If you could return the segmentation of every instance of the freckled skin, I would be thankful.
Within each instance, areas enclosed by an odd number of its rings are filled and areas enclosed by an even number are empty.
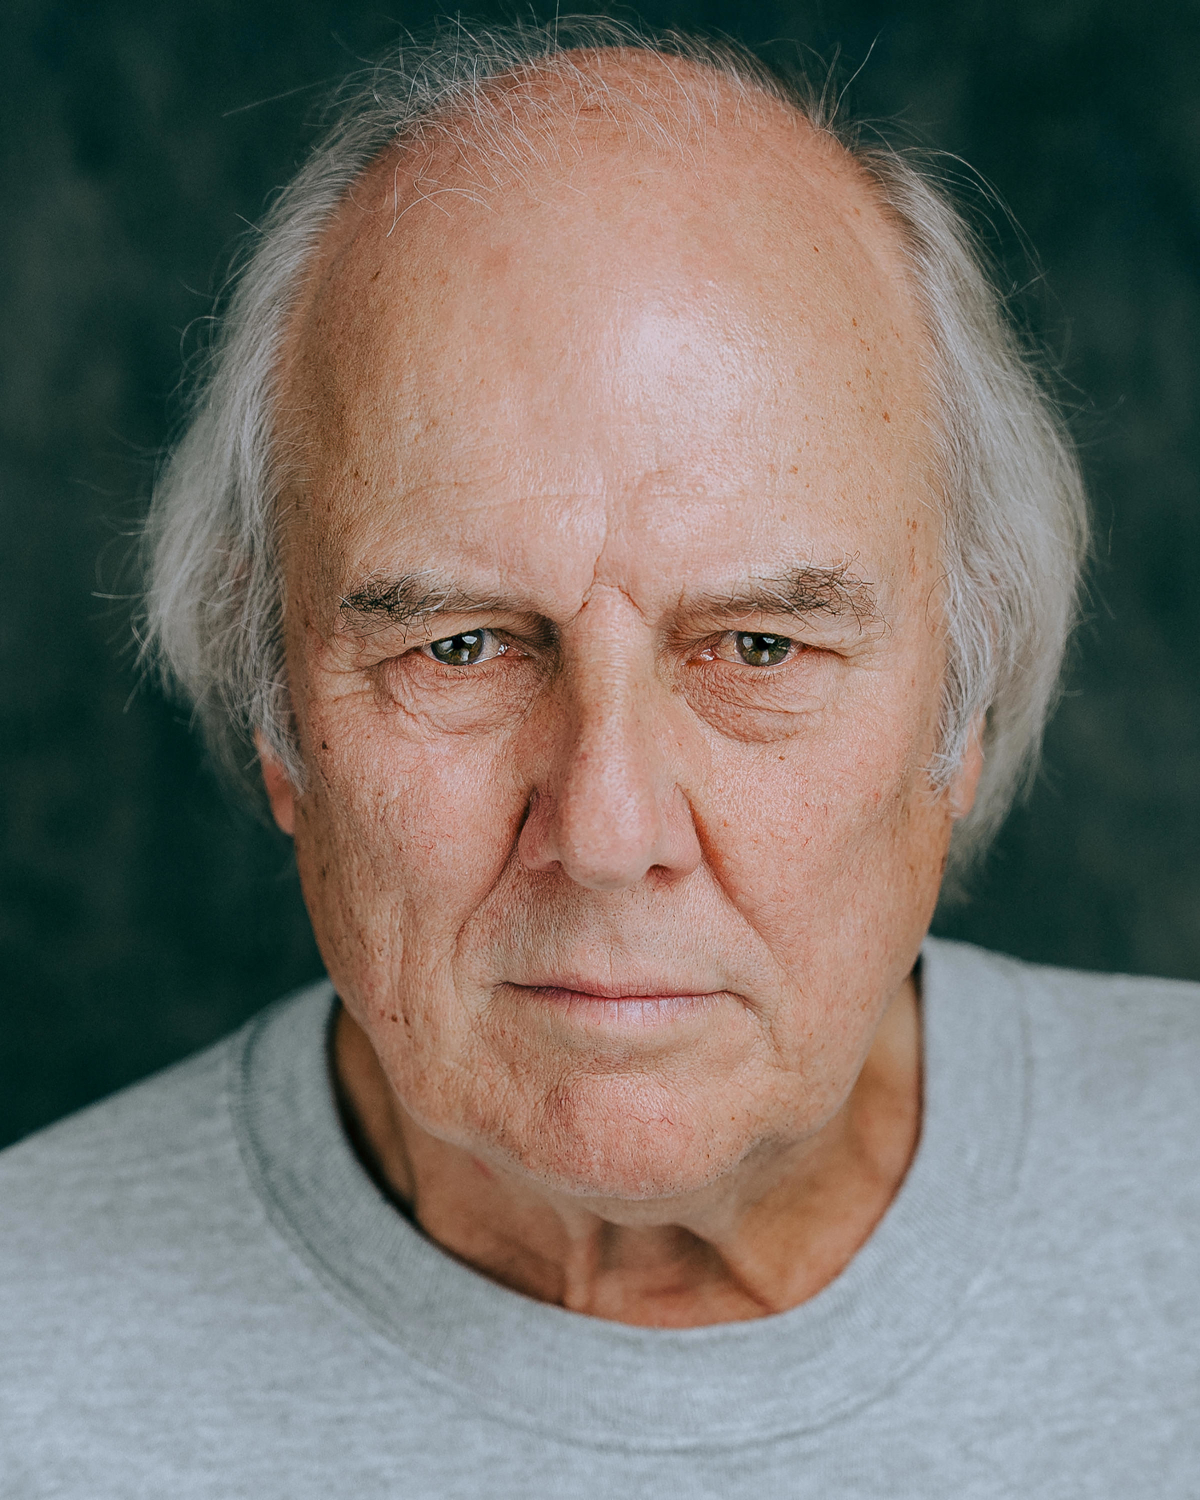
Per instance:
[[[287,659],[308,785],[299,797],[269,756],[262,763],[277,820],[293,837],[320,950],[343,1001],[337,1068],[365,1152],[436,1239],[495,1278],[535,1296],[627,1322],[687,1325],[756,1316],[808,1298],[842,1269],[886,1208],[910,1160],[919,1124],[919,1023],[912,968],[932,912],[954,817],[968,810],[980,764],[976,746],[948,792],[931,788],[942,666],[938,511],[928,463],[923,335],[892,232],[836,150],[767,105],[757,121],[707,130],[701,162],[662,152],[597,123],[530,179],[468,195],[469,163],[424,163],[426,196],[414,201],[411,162],[378,163],[330,230],[291,332],[281,403],[301,475],[284,509]],[[793,615],[761,605],[733,621],[713,612],[746,578],[778,579],[799,566],[839,570],[869,589],[870,604]],[[440,578],[495,604],[396,625],[380,613],[350,619],[340,603],[380,578]],[[477,663],[438,661],[431,645],[476,632],[486,647]],[[759,652],[784,637],[787,659],[758,668],[738,655],[739,631]],[[613,991],[695,998],[652,1004],[564,997]]]

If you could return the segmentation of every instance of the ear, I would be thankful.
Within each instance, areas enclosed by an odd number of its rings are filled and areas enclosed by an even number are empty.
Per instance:
[[[295,825],[296,791],[282,764],[269,748],[261,731],[255,730],[254,741],[259,758],[263,780],[274,819],[281,830],[289,836],[293,835]]]
[[[953,818],[959,820],[967,816],[973,807],[984,762],[982,739],[985,716],[981,713],[974,718],[959,767],[948,788],[950,810]]]

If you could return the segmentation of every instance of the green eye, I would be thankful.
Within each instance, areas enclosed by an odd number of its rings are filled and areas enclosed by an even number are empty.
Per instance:
[[[789,654],[792,644],[792,639],[771,634],[739,632],[735,636],[735,647],[738,658],[748,665],[759,667],[774,665],[784,660]]]
[[[462,665],[473,664],[479,660],[483,653],[488,633],[482,630],[465,632],[430,643],[429,650],[434,659],[443,664]]]

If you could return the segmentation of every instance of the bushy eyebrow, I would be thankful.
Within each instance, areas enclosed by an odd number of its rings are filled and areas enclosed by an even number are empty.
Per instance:
[[[370,628],[371,623],[408,629],[431,617],[446,614],[530,613],[527,603],[499,594],[475,593],[439,579],[431,573],[422,572],[391,579],[371,579],[343,595],[339,602],[339,624],[352,632]]]
[[[679,614],[715,619],[733,619],[756,613],[784,614],[803,620],[819,614],[834,618],[851,615],[860,627],[879,619],[874,586],[851,573],[848,565],[830,568],[806,564],[775,577],[735,584],[727,591],[703,595],[683,595],[676,604]],[[372,578],[342,596],[339,602],[339,627],[353,633],[370,630],[371,624],[408,629],[438,615],[507,614],[537,615],[527,600],[498,593],[473,593],[428,571],[391,578]]]
[[[852,574],[848,565],[830,568],[804,564],[772,579],[754,580],[732,587],[729,592],[681,600],[684,611],[716,618],[733,618],[755,613],[785,614],[801,620],[820,614],[832,618],[852,616],[860,627],[879,620],[876,592],[872,584]]]

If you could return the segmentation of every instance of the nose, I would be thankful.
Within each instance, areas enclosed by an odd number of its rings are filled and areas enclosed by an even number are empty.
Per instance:
[[[671,707],[667,690],[643,680],[630,668],[614,667],[611,660],[596,669],[576,668],[550,734],[548,763],[534,790],[517,846],[522,865],[533,871],[562,870],[573,882],[595,891],[617,891],[638,885],[651,871],[666,879],[679,880],[695,869],[703,857],[690,806],[668,751],[679,740],[670,734]]]

